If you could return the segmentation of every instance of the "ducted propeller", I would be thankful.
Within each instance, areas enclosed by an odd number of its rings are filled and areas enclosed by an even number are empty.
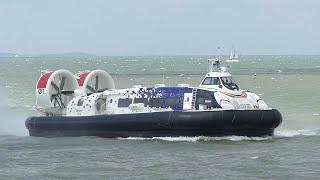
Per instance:
[[[91,92],[88,94],[102,92],[108,89],[109,88],[103,88],[99,89],[99,76],[95,76],[94,87],[90,86],[91,85],[86,85],[86,88]]]
[[[60,84],[58,85],[53,81],[51,81],[51,84],[53,88],[56,92],[55,94],[53,93],[50,98],[51,102],[53,102],[54,106],[54,107],[65,108],[66,106],[64,102],[62,97],[65,96],[71,96],[74,92],[75,91],[70,91],[64,90],[65,83],[66,79],[66,77],[62,76],[60,81]]]

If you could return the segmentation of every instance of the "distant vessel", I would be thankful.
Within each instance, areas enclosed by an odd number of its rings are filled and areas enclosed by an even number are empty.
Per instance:
[[[225,61],[227,62],[239,62],[239,60],[238,55],[237,55],[234,47],[233,46],[230,54],[230,57]]]

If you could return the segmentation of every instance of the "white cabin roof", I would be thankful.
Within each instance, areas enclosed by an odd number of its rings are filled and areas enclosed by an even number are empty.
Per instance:
[[[232,75],[228,72],[210,72],[206,74],[206,77],[229,77]]]

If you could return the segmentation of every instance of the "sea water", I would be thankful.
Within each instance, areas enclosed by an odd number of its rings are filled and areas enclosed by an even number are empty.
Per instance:
[[[46,69],[55,70],[63,68],[75,73],[79,71],[99,69],[105,70],[112,75],[118,88],[132,87],[134,85],[152,86],[157,83],[163,83],[167,85],[175,85],[179,83],[186,83],[195,86],[199,84],[207,70],[207,56],[173,56],[127,57],[93,57],[89,58],[39,57],[0,58],[0,165],[0,179],[194,179],[198,178],[203,179],[317,179],[320,174],[320,74],[320,56],[302,56],[242,56],[239,63],[222,63],[230,68],[231,72],[241,88],[249,90],[258,94],[266,101],[269,106],[279,109],[283,116],[283,123],[276,129],[274,137],[249,137],[237,136],[215,137],[166,137],[144,138],[131,137],[127,138],[110,139],[95,137],[75,137],[43,138],[29,137],[23,121],[29,116],[38,114],[32,109],[35,102],[35,86],[41,71]]]

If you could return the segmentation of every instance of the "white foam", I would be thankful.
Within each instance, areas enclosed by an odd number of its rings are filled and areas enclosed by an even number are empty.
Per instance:
[[[314,129],[308,129],[292,130],[281,130],[275,131],[275,137],[289,137],[306,136],[315,136],[320,135],[320,128],[316,128]]]
[[[151,138],[133,137],[123,138],[119,138],[117,139],[134,140],[160,140],[174,142],[189,142],[208,141],[225,141],[223,140],[232,141],[262,141],[272,139],[272,137],[271,136],[263,137],[256,137],[238,136],[232,136],[214,137],[200,136],[194,137],[190,137],[180,136],[178,137],[155,137]]]
[[[135,59],[128,59],[124,61],[128,62],[137,62],[139,60]]]
[[[286,129],[288,130],[276,130],[274,136],[261,137],[257,137],[237,136],[232,136],[212,137],[205,136],[189,137],[182,136],[176,137],[159,137],[147,138],[137,137],[119,138],[117,139],[132,140],[158,140],[174,142],[187,142],[216,141],[231,141],[235,142],[244,141],[263,141],[272,139],[283,138],[289,138],[303,136],[319,136],[320,134],[320,128],[316,128],[314,129],[308,129],[292,130]],[[254,157],[251,158],[254,159]]]
[[[253,159],[258,159],[260,157],[258,156],[254,156],[249,158]]]

